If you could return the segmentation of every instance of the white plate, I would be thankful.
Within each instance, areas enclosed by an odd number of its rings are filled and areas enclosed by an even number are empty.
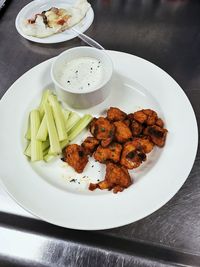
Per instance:
[[[16,18],[15,24],[16,28],[20,35],[21,35],[28,40],[39,43],[57,43],[65,41],[70,40],[78,36],[78,34],[70,29],[69,29],[65,31],[45,38],[40,38],[29,36],[23,33],[21,26],[24,20],[25,19],[33,17],[36,13],[39,13],[45,10],[47,10],[54,6],[60,8],[66,8],[72,5],[77,1],[74,0],[35,0],[26,5],[25,7],[21,9]],[[85,17],[76,25],[73,28],[78,31],[82,33],[86,31],[91,25],[93,21],[94,17],[94,13],[92,8],[90,7]]]
[[[33,214],[48,222],[61,226],[76,229],[84,229],[91,230],[113,228],[134,222],[150,214],[158,209],[171,199],[184,183],[190,172],[196,155],[198,139],[197,124],[191,104],[179,85],[165,72],[148,61],[129,54],[112,51],[107,51],[113,60],[115,72],[111,83],[112,92],[109,98],[103,103],[91,109],[79,112],[83,114],[88,112],[94,115],[101,115],[109,106],[116,106],[127,112],[132,112],[141,108],[151,108],[157,111],[160,117],[164,119],[168,133],[166,144],[163,149],[157,148],[148,156],[148,160],[139,168],[130,173],[134,178],[134,184],[121,193],[115,194],[111,192],[98,190],[91,192],[86,188],[90,180],[86,177],[82,178],[85,174],[92,181],[103,178],[104,166],[93,162],[88,164],[83,175],[77,175],[59,159],[49,164],[44,163],[30,164],[23,154],[25,143],[24,136],[28,112],[37,105],[43,90],[51,84],[50,69],[53,59],[48,60],[31,69],[15,82],[6,93],[0,103],[0,121],[1,125],[0,138],[0,175],[2,184],[9,194],[23,207]],[[74,178],[79,180],[74,183],[68,181]],[[84,136],[80,136],[77,141],[81,142]]]

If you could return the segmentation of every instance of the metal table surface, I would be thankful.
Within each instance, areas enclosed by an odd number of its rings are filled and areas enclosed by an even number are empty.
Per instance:
[[[192,170],[184,185],[175,196],[163,207],[151,215],[137,222],[115,229],[103,231],[78,231],[61,228],[38,220],[18,206],[4,191],[0,188],[0,266],[151,266],[200,266],[200,154],[199,150]],[[107,49],[124,51],[146,59],[154,63],[169,73],[182,87],[192,104],[199,124],[200,120],[200,5],[200,1],[138,0],[90,0],[95,12],[95,18],[93,23],[86,33],[98,41]],[[45,60],[57,55],[65,49],[83,44],[78,38],[58,44],[44,45],[30,42],[22,38],[16,31],[14,23],[16,16],[20,9],[30,1],[26,0],[12,0],[0,18],[0,98],[4,94],[11,84],[25,72],[37,64]]]

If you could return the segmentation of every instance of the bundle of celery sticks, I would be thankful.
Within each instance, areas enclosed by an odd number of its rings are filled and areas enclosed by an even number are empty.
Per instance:
[[[82,117],[76,113],[65,109],[63,107],[54,94],[49,90],[44,90],[40,104],[38,108],[31,111],[29,115],[29,119],[28,128],[25,137],[28,141],[28,143],[24,153],[32,162],[37,161],[44,160],[47,162],[57,156],[61,154],[63,149],[72,141],[85,129],[92,119],[91,115],[87,114]]]

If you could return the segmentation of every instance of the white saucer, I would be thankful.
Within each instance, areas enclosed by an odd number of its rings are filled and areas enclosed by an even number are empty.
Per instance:
[[[60,8],[66,8],[74,4],[75,2],[76,1],[68,0],[36,0],[38,1],[33,1],[31,2],[21,9],[16,18],[15,25],[17,30],[19,34],[28,40],[39,43],[44,43],[48,44],[53,43],[57,43],[67,41],[72,39],[78,36],[78,33],[74,32],[73,30],[69,29],[65,31],[45,38],[39,38],[31,36],[29,36],[23,33],[21,25],[25,19],[33,17],[35,13],[36,14],[49,9],[54,6]],[[91,25],[94,19],[94,13],[92,8],[90,7],[85,17],[76,25],[73,28],[82,33],[86,31]]]

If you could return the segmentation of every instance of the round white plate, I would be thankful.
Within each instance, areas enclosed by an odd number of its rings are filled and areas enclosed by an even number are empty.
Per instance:
[[[194,113],[191,104],[181,88],[168,74],[148,61],[129,54],[113,51],[108,52],[113,61],[115,70],[111,84],[112,92],[108,99],[94,108],[77,111],[83,114],[88,112],[95,116],[104,113],[107,107],[116,106],[129,113],[142,108],[151,108],[157,111],[160,117],[164,119],[168,134],[165,147],[161,149],[157,148],[150,153],[146,162],[139,168],[130,172],[135,183],[121,193],[115,194],[109,191],[103,191],[97,190],[92,192],[87,189],[89,182],[104,178],[105,166],[92,161],[87,165],[83,174],[78,175],[68,166],[59,159],[48,164],[43,162],[31,164],[23,154],[25,143],[24,135],[27,125],[28,112],[38,105],[44,88],[51,87],[50,68],[54,59],[48,60],[31,69],[16,81],[5,94],[0,103],[0,122],[1,126],[0,137],[0,175],[2,184],[9,194],[23,207],[33,214],[48,222],[61,226],[76,229],[94,230],[111,228],[121,226],[141,219],[157,210],[173,197],[183,184],[188,176],[194,162],[197,149],[198,138],[197,125]],[[86,132],[77,138],[77,142],[81,142],[87,133]]]
[[[23,22],[25,19],[33,17],[35,14],[40,13],[45,10],[47,10],[54,6],[58,8],[67,8],[75,3],[77,1],[71,0],[35,0],[26,5],[25,7],[21,9],[16,18],[15,24],[16,28],[20,35],[27,39],[28,40],[39,43],[57,43],[70,40],[78,36],[78,34],[74,31],[70,29],[67,29],[66,31],[44,38],[40,38],[29,36],[23,33],[21,26]],[[94,13],[92,8],[90,7],[85,17],[76,25],[73,28],[78,31],[82,33],[86,31],[91,25],[93,21],[94,17]]]

